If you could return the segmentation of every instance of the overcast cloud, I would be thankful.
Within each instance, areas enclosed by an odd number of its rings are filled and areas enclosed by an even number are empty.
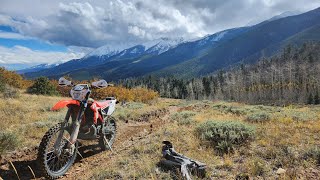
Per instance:
[[[199,37],[229,28],[243,26],[249,23],[262,21],[286,11],[299,11],[303,12],[320,6],[320,0],[300,0],[295,1],[289,0],[181,0],[132,0],[128,1],[120,0],[92,0],[87,1],[51,0],[47,1],[35,0],[31,1],[11,0],[1,0],[0,13],[0,24],[12,26],[19,32],[27,36],[35,37],[55,43],[63,44],[69,46],[75,46],[98,47],[105,44],[113,44],[121,42],[138,42],[155,39],[162,37],[183,37],[187,39]]]
[[[320,7],[320,0],[314,0],[201,0],[85,0],[1,0],[0,11],[0,25],[11,26],[17,32],[8,32],[0,31],[0,38],[19,39],[24,39],[35,38],[51,43],[63,45],[69,47],[69,52],[41,52],[18,46],[11,48],[0,47],[0,62],[13,63],[17,61],[25,63],[30,62],[54,62],[56,59],[61,60],[76,58],[80,57],[94,48],[104,45],[135,44],[164,37],[191,39],[197,38],[229,28],[243,26],[260,22],[287,11],[296,11],[303,12]]]

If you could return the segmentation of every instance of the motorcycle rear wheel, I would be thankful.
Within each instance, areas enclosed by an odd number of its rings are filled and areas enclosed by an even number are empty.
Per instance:
[[[69,132],[62,127],[63,125],[64,124],[60,123],[49,129],[43,137],[39,147],[38,156],[39,164],[39,168],[42,173],[45,177],[47,179],[56,179],[59,177],[64,175],[72,165],[74,162],[76,158],[77,154],[77,144],[76,142],[75,147],[72,153],[68,152],[67,151],[67,146],[70,136]],[[56,141],[61,130],[65,130],[64,131],[63,137],[60,144],[61,149],[58,155],[54,151],[54,144]]]
[[[109,120],[105,123],[107,123],[106,126],[108,129],[109,127],[110,133],[102,135],[101,136],[99,139],[99,145],[102,151],[108,150],[112,150],[111,149],[116,137],[117,128],[116,125],[115,118],[111,116]]]

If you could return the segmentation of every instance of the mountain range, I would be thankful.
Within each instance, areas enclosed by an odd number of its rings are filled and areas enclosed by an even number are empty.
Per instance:
[[[44,76],[55,78],[66,75],[79,80],[97,77],[103,78],[109,81],[113,80],[150,75],[159,76],[175,76],[183,78],[190,78],[209,74],[221,69],[227,68],[242,63],[253,63],[263,56],[271,56],[276,54],[289,44],[296,45],[311,41],[320,41],[320,8],[298,15],[291,13],[285,13],[255,25],[230,29],[226,30],[194,40],[185,40],[181,38],[174,39],[168,38],[163,38],[136,45],[103,46],[97,49],[80,59],[75,59],[64,63],[51,65],[43,65],[18,71],[29,78]]]

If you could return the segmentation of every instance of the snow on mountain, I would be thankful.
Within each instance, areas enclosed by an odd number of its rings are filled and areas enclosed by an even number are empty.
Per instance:
[[[172,38],[162,38],[160,39],[159,39],[147,42],[142,44],[142,46],[144,46],[147,53],[151,53],[162,54],[164,52],[168,51],[170,49],[175,47],[180,44],[185,42],[186,41],[182,38],[170,39]]]
[[[52,68],[57,66],[65,62],[61,61],[58,61],[60,62],[48,63],[44,64],[40,64],[27,68],[19,70],[17,70],[17,73],[22,74],[24,73],[35,72],[46,69]]]
[[[133,46],[134,45],[129,43],[127,44],[110,45],[105,45],[94,50],[86,55],[83,59],[87,59],[85,58],[92,56],[96,56],[100,57],[101,56],[105,56],[110,57],[119,53],[124,50]]]
[[[210,35],[208,35],[200,39],[196,40],[197,41],[197,45],[200,46],[204,45],[205,44],[216,42],[222,39],[228,32],[228,30],[224,31],[223,31]]]
[[[116,55],[120,56],[119,57],[130,54],[140,54],[144,52],[147,53],[160,54],[184,42],[183,38],[172,39],[168,38],[162,38],[150,41],[140,44],[134,44],[136,45],[131,44],[113,45],[115,46],[107,45],[103,46],[96,49],[90,53],[86,55],[83,59],[94,56],[107,58]],[[144,49],[141,50],[141,45]]]

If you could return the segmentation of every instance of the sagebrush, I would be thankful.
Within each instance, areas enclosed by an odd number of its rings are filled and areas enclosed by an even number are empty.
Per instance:
[[[17,147],[19,143],[18,142],[18,136],[17,138],[16,134],[8,132],[2,131],[4,132],[0,132],[0,155],[6,152],[6,151],[13,150]]]
[[[253,126],[247,125],[241,122],[233,121],[223,121],[209,120],[197,126],[196,131],[196,133],[200,139],[200,140],[208,142],[211,145],[219,152],[222,153],[227,153],[233,151],[235,147],[246,144],[248,142],[253,139],[254,139],[255,129]]]
[[[6,98],[19,98],[20,96],[21,95],[19,90],[15,88],[8,85],[5,85],[5,87],[3,91],[3,97]]]
[[[189,111],[180,111],[182,112],[177,112],[171,115],[171,120],[175,121],[180,125],[190,125],[194,123],[195,122],[193,118],[196,114],[195,112]]]
[[[261,123],[266,122],[270,120],[271,120],[271,118],[270,114],[262,111],[263,112],[258,112],[249,114],[246,118],[246,121],[251,122],[257,122]]]

